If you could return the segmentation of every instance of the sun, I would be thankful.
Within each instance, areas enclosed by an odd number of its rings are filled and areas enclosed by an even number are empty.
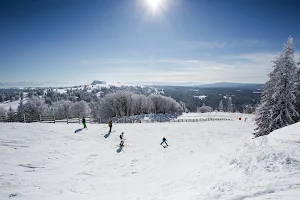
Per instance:
[[[158,12],[162,7],[163,5],[163,0],[145,0],[150,10],[154,13]]]

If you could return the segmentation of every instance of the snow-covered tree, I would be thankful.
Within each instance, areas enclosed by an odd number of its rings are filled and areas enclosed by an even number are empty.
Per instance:
[[[91,112],[91,110],[87,102],[83,101],[79,101],[81,102],[76,102],[71,105],[70,112],[71,117],[86,117],[90,116]]]
[[[54,102],[52,106],[54,110],[56,120],[57,119],[64,119],[71,115],[71,110],[72,102],[67,100],[68,101],[64,100],[59,100],[61,101]]]
[[[144,114],[148,113],[149,109],[148,101],[146,96],[144,95],[139,95],[135,94],[131,97],[133,98],[132,109],[132,113],[135,115]]]
[[[188,113],[189,111],[186,106],[186,104],[182,101],[179,102],[179,103],[183,111],[184,112]]]
[[[22,116],[24,113],[24,106],[23,101],[20,101],[19,105],[17,109],[17,112],[19,116]]]
[[[179,103],[174,100],[174,99],[160,95],[151,95],[147,97],[144,95],[138,95],[128,92],[121,91],[114,93],[110,93],[102,98],[97,106],[97,111],[93,112],[93,116],[99,116],[103,119],[107,119],[113,117],[118,117],[134,115],[142,114],[157,113],[176,113],[180,114],[183,110]]]
[[[233,112],[232,98],[230,97],[228,97],[227,110],[227,112]]]
[[[24,105],[24,113],[30,115],[38,116],[39,115],[48,115],[50,112],[50,110],[48,106],[45,102],[44,99],[39,98],[39,97],[34,96],[28,100]]]
[[[3,94],[0,94],[0,103],[4,102],[4,98],[5,99]]]
[[[0,116],[5,116],[6,114],[6,110],[4,108],[0,107]]]
[[[219,107],[219,111],[222,112],[224,111],[224,108],[222,100],[220,100]]]
[[[266,135],[275,130],[288,125],[295,123],[299,115],[295,108],[296,98],[294,93],[295,89],[295,84],[296,64],[294,58],[294,51],[293,40],[290,36],[287,42],[284,46],[284,50],[274,62],[274,70],[269,74],[270,80],[266,84],[264,90],[262,94],[261,103],[256,113],[256,124],[257,126],[255,135],[258,136]]]
[[[22,92],[21,91],[20,96],[21,100],[25,99],[24,98],[24,93]]]
[[[296,83],[296,89],[295,93],[296,97],[296,109],[299,114],[300,112],[300,68],[297,68],[296,79],[295,77]],[[300,62],[297,64],[300,65]],[[297,121],[299,121],[298,119]]]
[[[8,111],[7,114],[8,117],[13,118],[15,115],[15,113],[11,106],[10,106]]]
[[[204,113],[208,112],[212,112],[213,109],[209,106],[206,106],[203,102],[203,105],[202,106],[197,108],[197,112]]]

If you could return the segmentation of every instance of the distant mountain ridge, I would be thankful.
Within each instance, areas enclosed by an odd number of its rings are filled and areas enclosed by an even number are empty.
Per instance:
[[[58,82],[52,81],[36,82],[23,81],[20,81],[16,82],[0,82],[0,87],[7,87],[5,88],[14,87],[43,87],[60,86],[67,84],[65,83]]]
[[[222,82],[218,83],[214,83],[210,84],[198,85],[198,87],[205,88],[237,88],[244,89],[242,88],[247,89],[262,89],[264,85],[264,84],[247,83],[239,83],[225,82]]]

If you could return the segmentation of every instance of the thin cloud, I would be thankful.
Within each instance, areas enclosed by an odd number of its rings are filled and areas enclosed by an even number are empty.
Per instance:
[[[266,42],[252,39],[242,39],[240,40],[231,41],[217,42],[198,41],[187,41],[181,42],[182,46],[193,49],[201,48],[214,49],[230,48],[241,47],[247,47],[262,46],[266,44]]]
[[[102,68],[98,70],[98,73],[92,73],[88,76],[97,77],[106,77],[111,80],[116,79],[119,81],[137,81],[141,80],[149,82],[219,82],[225,81],[238,82],[245,82],[264,83],[268,78],[268,73],[272,70],[273,62],[280,53],[255,53],[251,54],[246,54],[218,57],[218,60],[186,59],[168,59],[146,60],[127,60],[123,59],[107,60],[101,60],[100,63],[104,63],[109,66],[110,70],[106,70],[106,68]],[[296,53],[294,58],[298,61],[300,57],[300,53]],[[129,66],[123,66],[127,64]]]

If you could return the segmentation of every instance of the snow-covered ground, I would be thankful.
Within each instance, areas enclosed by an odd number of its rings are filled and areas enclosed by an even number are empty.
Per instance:
[[[246,117],[247,118],[246,120],[247,122],[252,121],[254,121],[254,115],[250,114],[241,113],[237,113],[219,112],[209,112],[207,113],[184,113],[177,118],[180,119],[194,119],[211,118],[224,118],[233,119],[233,120],[241,118],[240,119],[244,121]]]
[[[15,111],[17,111],[17,109],[20,103],[20,100],[16,100],[18,101],[9,102],[11,101],[0,103],[0,107],[1,107],[8,111],[10,107]],[[23,102],[24,103],[25,103],[28,101],[24,99]]]
[[[182,123],[114,124],[112,133],[107,136],[108,126],[101,124],[88,124],[88,129],[73,133],[83,126],[76,124],[46,124],[34,123],[30,124],[0,123],[0,199],[16,199],[29,200],[51,199],[64,200],[68,199],[111,200],[117,199],[136,200],[174,200],[233,199],[237,200],[248,199],[258,200],[273,199],[298,200],[300,192],[300,123],[275,131],[271,135],[252,140],[253,122],[235,121],[217,121]],[[125,132],[125,147],[121,150],[118,146],[120,132]],[[159,145],[165,135],[170,146],[165,148]]]

